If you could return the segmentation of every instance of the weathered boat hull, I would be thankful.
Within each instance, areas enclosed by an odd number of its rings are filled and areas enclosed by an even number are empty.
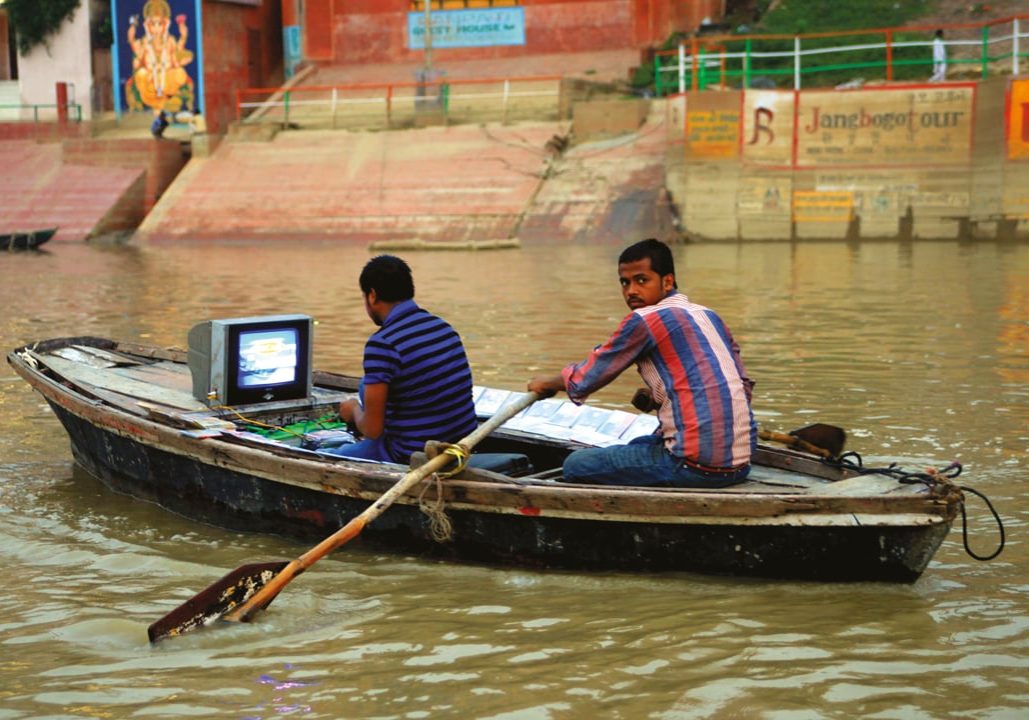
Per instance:
[[[613,521],[599,513],[592,517],[552,517],[535,513],[530,505],[514,513],[496,507],[469,510],[457,503],[446,508],[454,533],[448,543],[434,540],[427,515],[415,504],[397,504],[365,530],[357,542],[376,548],[469,561],[574,569],[618,571],[680,571],[828,581],[914,581],[923,572],[951,526],[945,521],[909,525],[829,527],[809,524],[802,518],[775,524],[741,517],[735,524],[720,516],[708,524],[701,518],[665,519],[661,522]],[[143,443],[124,430],[107,429],[51,401],[51,405],[69,434],[76,462],[113,489],[151,501],[184,516],[230,529],[275,533],[306,540],[325,537],[364,509],[370,500],[269,479]]]

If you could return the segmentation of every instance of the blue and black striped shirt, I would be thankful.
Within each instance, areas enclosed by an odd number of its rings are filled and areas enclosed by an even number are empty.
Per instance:
[[[386,383],[389,387],[385,417],[384,446],[394,461],[406,464],[413,452],[422,450],[428,439],[454,443],[472,432],[477,425],[472,394],[472,375],[460,336],[447,322],[421,308],[412,300],[405,300],[393,307],[380,328],[366,342],[364,358],[364,381],[366,385]]]

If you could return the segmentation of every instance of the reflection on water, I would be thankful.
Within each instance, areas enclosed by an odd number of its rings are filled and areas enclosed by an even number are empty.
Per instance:
[[[966,556],[956,528],[922,579],[910,586],[791,583],[679,575],[577,574],[443,564],[346,548],[296,580],[253,625],[221,626],[148,647],[145,626],[228,570],[247,561],[294,557],[306,548],[277,537],[232,533],[186,520],[110,490],[72,466],[65,436],[48,408],[8,369],[0,374],[0,547],[9,579],[0,598],[0,716],[435,717],[559,718],[598,714],[614,717],[1022,717],[1027,710],[1027,554],[1020,540],[1029,508],[1021,477],[1029,443],[1029,246],[929,243],[767,244],[676,247],[680,286],[694,299],[718,310],[735,333],[756,388],[755,412],[762,426],[783,430],[817,421],[843,425],[864,457],[940,465],[957,458],[967,469],[961,480],[989,494],[1004,517],[1010,540],[1002,557],[985,565]],[[91,334],[182,347],[189,327],[207,318],[298,312],[316,317],[316,366],[355,373],[370,326],[355,281],[368,255],[363,248],[313,245],[112,248],[60,244],[47,253],[0,256],[3,348],[47,337]],[[520,389],[530,376],[582,358],[624,315],[613,266],[620,247],[573,247],[491,252],[409,254],[420,303],[450,320],[464,336],[478,383]],[[996,538],[981,505],[970,503],[970,542],[981,552],[991,551]],[[638,381],[627,375],[596,396],[595,403],[625,409]]]

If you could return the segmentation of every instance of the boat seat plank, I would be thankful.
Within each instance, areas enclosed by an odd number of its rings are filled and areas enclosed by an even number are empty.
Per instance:
[[[49,353],[50,356],[56,356],[74,362],[102,369],[114,367],[117,364],[108,359],[98,357],[90,353],[85,352],[79,347],[71,346],[73,347],[64,347],[54,350]]]
[[[39,362],[51,368],[69,381],[86,384],[94,388],[109,389],[128,396],[161,404],[184,410],[197,411],[209,410],[206,406],[193,398],[192,394],[169,388],[159,387],[153,384],[123,376],[114,371],[106,371],[60,357],[49,355],[44,357],[36,355]]]
[[[914,486],[901,484],[895,478],[879,474],[867,474],[828,484],[819,490],[819,494],[853,497],[860,496],[879,496],[892,491],[910,493]]]
[[[108,362],[115,366],[136,365],[141,365],[141,360],[122,353],[92,346],[82,345],[72,345],[73,348],[87,354],[95,357],[100,360]]]
[[[180,364],[166,361],[159,361],[153,364],[139,365],[132,367],[122,367],[115,370],[119,375],[130,379],[157,385],[192,395],[192,378],[188,368]]]

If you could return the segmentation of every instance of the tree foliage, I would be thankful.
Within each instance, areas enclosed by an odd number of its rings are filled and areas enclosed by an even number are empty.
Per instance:
[[[75,11],[79,6],[82,0],[6,0],[4,7],[10,23],[16,34],[19,51],[24,55],[40,44],[46,44],[48,38],[56,32],[65,21],[73,17]]]

